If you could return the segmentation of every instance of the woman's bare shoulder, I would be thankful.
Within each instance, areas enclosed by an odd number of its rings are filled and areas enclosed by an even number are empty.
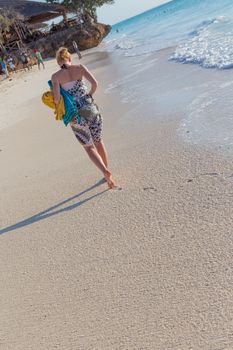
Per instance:
[[[57,80],[60,75],[61,71],[61,70],[58,71],[52,74],[51,79],[53,80]]]
[[[71,69],[80,70],[81,72],[82,68],[82,64],[77,64],[79,65],[74,65],[70,66],[73,68]]]

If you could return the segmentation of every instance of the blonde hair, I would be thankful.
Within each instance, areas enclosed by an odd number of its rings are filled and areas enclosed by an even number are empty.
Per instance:
[[[60,47],[56,54],[56,58],[58,63],[60,63],[65,62],[70,60],[71,56],[71,55],[68,49],[64,47]]]

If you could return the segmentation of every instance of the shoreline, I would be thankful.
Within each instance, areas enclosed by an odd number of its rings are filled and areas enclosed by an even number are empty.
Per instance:
[[[148,62],[130,60],[136,72],[130,70],[124,59],[117,62],[118,58],[104,53],[87,52],[82,61],[93,71],[100,83],[96,99],[104,117],[104,138],[110,157],[110,167],[122,191],[109,191],[99,172],[90,162],[69,128],[54,120],[53,113],[41,103],[40,97],[47,87],[46,83],[55,67],[54,62],[49,62],[45,70],[29,76],[26,83],[19,80],[11,92],[16,98],[16,105],[12,107],[8,89],[0,96],[2,109],[9,118],[14,111],[25,117],[15,124],[0,130],[1,167],[0,180],[0,214],[1,264],[0,273],[2,277],[0,306],[2,313],[0,324],[2,347],[9,350],[52,349],[70,350],[79,349],[144,350],[195,349],[232,348],[231,330],[232,248],[231,229],[233,216],[232,161],[204,147],[185,143],[176,131],[185,113],[181,100],[187,103],[201,91],[199,68],[170,65],[164,59],[164,52],[158,57],[151,57]],[[210,72],[205,72],[202,80],[210,79]]]

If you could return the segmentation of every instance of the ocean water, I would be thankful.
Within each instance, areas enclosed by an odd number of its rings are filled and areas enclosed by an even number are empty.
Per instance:
[[[117,24],[113,26],[112,31],[105,41],[104,46],[107,51],[120,51],[126,56],[136,56],[149,54],[168,47],[176,47],[171,59],[184,63],[197,63],[204,67],[208,68],[212,67],[221,69],[233,67],[233,0],[173,0],[163,5],[132,18]]]
[[[180,121],[178,132],[183,141],[195,144],[208,146],[217,149],[233,151],[233,0],[173,0],[163,5],[113,26],[111,34],[103,41],[102,49],[113,53],[114,57],[118,57],[118,62],[123,62],[122,71],[118,78],[107,87],[106,93],[119,94],[123,103],[136,104],[137,108],[133,110],[132,117],[145,111],[145,103],[150,113],[143,119],[171,117],[179,114]],[[128,66],[124,72],[124,65]]]

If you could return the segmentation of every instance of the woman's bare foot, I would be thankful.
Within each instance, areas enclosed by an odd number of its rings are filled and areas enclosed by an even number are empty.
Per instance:
[[[112,175],[110,171],[106,171],[104,175],[106,182],[107,180],[108,186],[110,189],[113,189],[117,187],[114,180],[113,181]]]

